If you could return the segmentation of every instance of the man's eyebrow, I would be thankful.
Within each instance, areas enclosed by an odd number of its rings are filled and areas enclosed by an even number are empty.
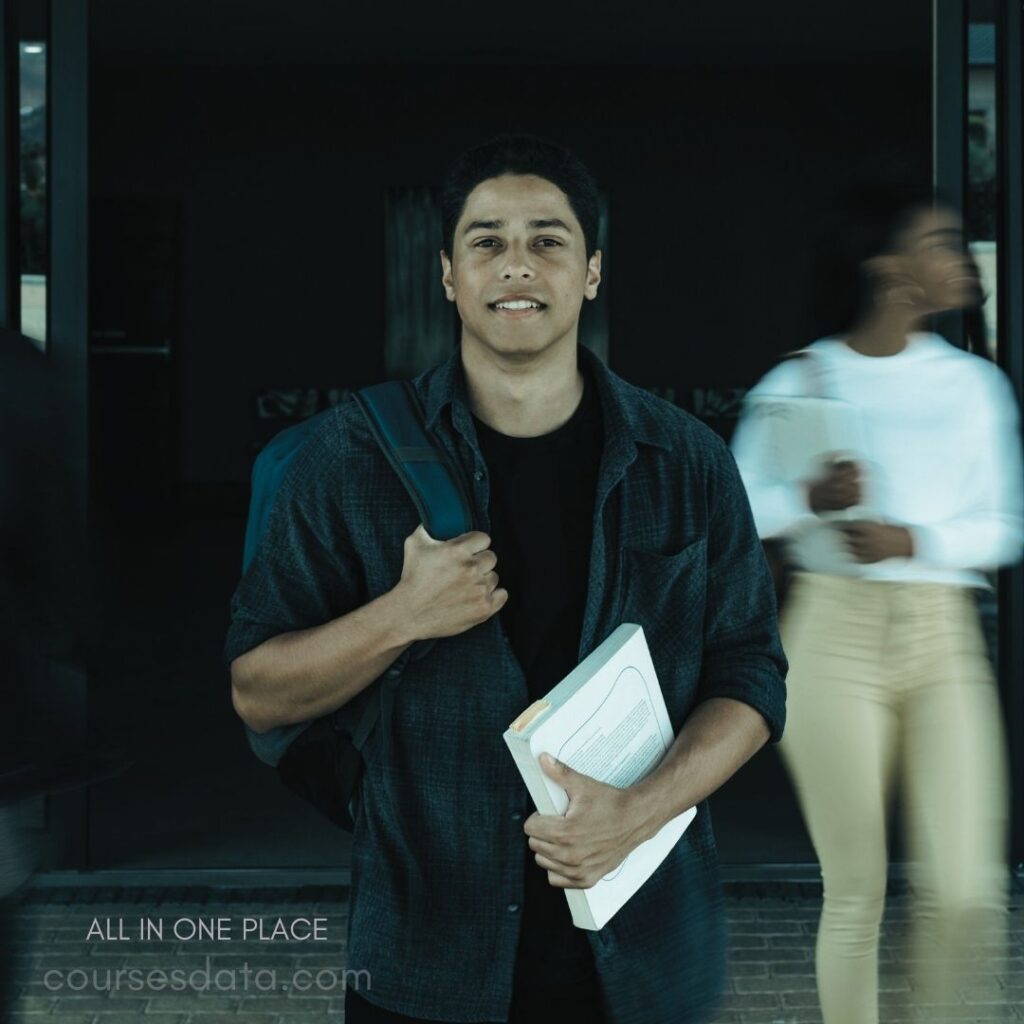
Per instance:
[[[957,238],[963,238],[965,235],[965,230],[957,228],[939,228],[924,233],[921,237],[926,238],[937,236],[953,236]]]
[[[528,227],[532,229],[560,228],[571,234],[570,226],[559,218],[545,218],[543,219],[534,219],[527,222]],[[506,221],[497,219],[495,220],[474,220],[464,230],[464,235],[476,229],[487,230],[498,230],[506,226]]]
[[[571,233],[570,227],[562,220],[558,218],[550,218],[546,219],[536,219],[528,222],[528,226],[534,229],[559,228]]]
[[[463,235],[467,234],[471,231],[476,229],[491,230],[497,230],[505,226],[505,221],[501,220],[474,220],[464,230]]]

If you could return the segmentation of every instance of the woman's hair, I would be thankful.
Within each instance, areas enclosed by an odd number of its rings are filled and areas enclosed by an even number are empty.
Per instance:
[[[452,253],[454,231],[470,193],[482,182],[505,174],[534,175],[551,182],[564,193],[583,230],[588,259],[597,248],[599,217],[599,192],[594,178],[583,162],[568,149],[529,135],[503,135],[469,149],[458,158],[447,173],[442,190],[441,202],[443,246],[448,255]]]
[[[813,337],[848,334],[872,307],[877,284],[865,267],[868,260],[894,251],[900,232],[906,228],[917,214],[946,202],[931,186],[875,184],[861,186],[845,193],[819,223],[812,247],[811,284],[811,312]]]

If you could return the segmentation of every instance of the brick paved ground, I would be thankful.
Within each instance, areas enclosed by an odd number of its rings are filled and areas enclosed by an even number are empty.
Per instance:
[[[80,893],[73,902],[65,895],[33,890],[19,912],[21,937],[0,955],[18,961],[18,999],[9,1024],[127,1024],[136,1020],[144,1024],[281,1024],[342,1020],[343,992],[343,972],[346,908],[343,893],[314,890],[285,893],[210,893],[200,890]],[[795,1024],[820,1020],[813,975],[813,945],[819,901],[814,897],[733,895],[727,900],[731,935],[731,974],[726,1002],[717,1017],[718,1024]],[[1012,901],[1009,955],[997,959],[991,949],[978,949],[954,1006],[920,1006],[906,972],[905,936],[911,901],[905,896],[890,900],[882,949],[881,994],[882,1022],[1024,1021],[1024,896]],[[267,940],[241,935],[248,919],[262,919],[268,936],[277,917],[289,921],[301,916],[324,918],[325,940]],[[197,920],[224,919],[220,940],[188,938],[188,933]],[[163,939],[139,939],[139,922],[145,919],[163,922]],[[104,935],[86,938],[95,919]],[[162,976],[167,990],[157,990]]]

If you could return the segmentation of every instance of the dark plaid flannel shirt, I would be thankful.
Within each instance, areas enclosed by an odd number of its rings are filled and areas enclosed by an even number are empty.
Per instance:
[[[533,808],[501,734],[530,701],[522,671],[495,617],[466,632],[428,645],[388,670],[396,688],[392,707],[369,741],[355,822],[347,968],[370,973],[359,994],[400,1014],[441,1021],[503,1021],[508,1016],[523,897],[525,818]],[[777,741],[784,725],[786,663],[779,641],[772,583],[738,471],[725,443],[695,418],[617,377],[582,347],[579,356],[591,364],[602,404],[606,437],[596,495],[588,593],[579,651],[581,659],[625,620],[643,625],[676,733],[699,700],[730,697],[758,709]],[[234,595],[225,655],[228,662],[276,634],[327,622],[388,591],[400,579],[404,539],[418,524],[414,507],[352,402],[345,404],[308,440],[283,484],[258,553]],[[601,931],[588,933],[612,1021],[616,1024],[664,1024],[704,1020],[718,998],[724,975],[724,940],[715,851],[708,806],[702,804],[695,822],[653,876]],[[476,439],[459,352],[415,380],[430,429],[461,468],[472,489],[478,529],[489,529],[487,470]]]

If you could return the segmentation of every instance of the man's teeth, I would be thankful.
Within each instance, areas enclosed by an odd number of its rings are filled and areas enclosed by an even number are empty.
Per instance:
[[[532,308],[540,309],[540,304],[526,300],[515,300],[511,301],[499,302],[495,304],[498,309],[518,310]]]

